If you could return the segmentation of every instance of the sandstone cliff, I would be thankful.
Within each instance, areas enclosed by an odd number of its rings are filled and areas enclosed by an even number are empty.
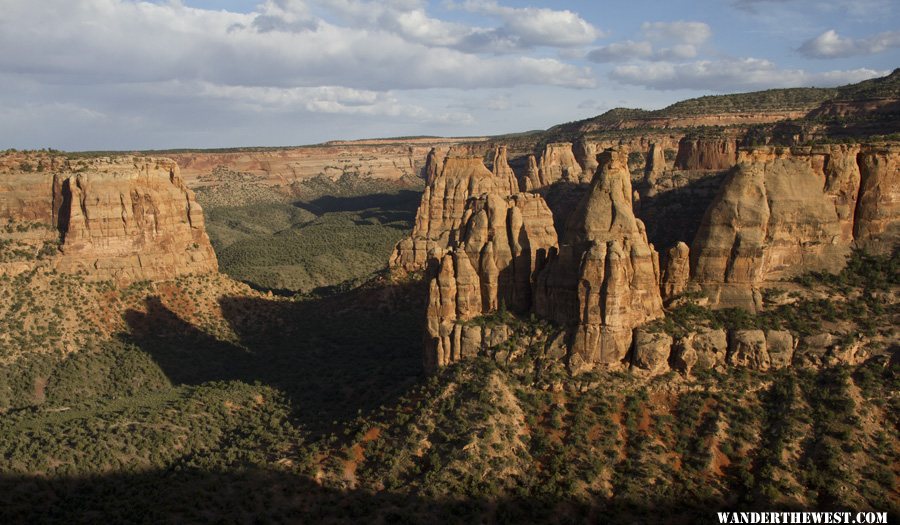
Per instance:
[[[866,148],[859,154],[858,163],[861,179],[858,199],[856,204],[853,228],[854,239],[859,246],[874,253],[890,253],[900,245],[900,144],[891,144]]]
[[[530,158],[525,179],[525,189],[529,191],[549,186],[557,182],[562,181],[577,183],[588,181],[592,173],[585,172],[577,159],[571,143],[550,143],[545,146],[539,160],[534,163]],[[583,144],[579,155],[586,159],[590,156],[589,147]]]
[[[400,241],[395,248],[390,260],[390,266],[408,271],[423,270],[429,257],[440,258],[446,249],[458,240],[455,235],[462,223],[467,201],[470,197],[488,194],[504,197],[518,191],[518,184],[512,171],[507,164],[505,148],[498,148],[494,156],[494,173],[487,169],[481,157],[468,155],[456,149],[451,149],[434,178],[426,188],[416,215],[415,225],[411,236]]]
[[[8,221],[35,221],[45,226],[44,233],[57,239],[58,249],[48,261],[51,266],[65,273],[83,273],[87,279],[125,281],[168,279],[181,274],[217,271],[217,261],[205,230],[202,210],[180,178],[177,165],[168,158],[124,157],[72,160],[56,157],[39,173],[8,172],[1,175],[0,194],[4,203],[0,209],[0,215]]]
[[[524,313],[530,309],[533,282],[538,271],[542,268],[549,250],[556,247],[557,239],[551,212],[541,196],[521,193],[504,197],[493,194],[485,194],[468,202],[457,241],[441,259],[437,275],[430,281],[426,330],[425,365],[430,369],[476,354],[483,344],[497,345],[505,339],[499,327],[494,330],[483,326],[464,324],[470,319],[505,308]]]
[[[723,138],[695,138],[683,137],[679,143],[677,155],[675,161],[675,168],[682,170],[725,170],[731,168],[737,161],[737,144],[735,140]]]
[[[741,153],[740,163],[728,177],[705,217],[691,248],[691,280],[709,296],[713,305],[742,307],[751,310],[761,307],[760,289],[770,283],[811,271],[840,271],[853,245],[877,252],[889,252],[897,245],[898,153],[897,148],[849,145],[823,145],[788,149],[760,148]]]
[[[662,314],[662,303],[659,290],[658,255],[647,240],[644,226],[633,214],[630,175],[627,168],[627,153],[623,150],[608,150],[599,156],[600,166],[588,194],[569,219],[565,234],[558,252],[551,255],[546,269],[538,276],[534,300],[535,313],[571,329],[570,364],[575,369],[583,363],[598,363],[615,366],[621,364],[631,344],[633,328]]]

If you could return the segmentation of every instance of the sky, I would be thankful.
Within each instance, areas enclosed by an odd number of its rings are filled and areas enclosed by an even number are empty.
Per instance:
[[[593,116],[618,106],[656,109],[689,97],[782,87],[839,85],[884,75],[900,65],[900,0],[693,0],[689,1],[405,0],[0,0],[0,149],[118,150],[302,145],[332,140],[420,135],[475,136],[532,130]]]

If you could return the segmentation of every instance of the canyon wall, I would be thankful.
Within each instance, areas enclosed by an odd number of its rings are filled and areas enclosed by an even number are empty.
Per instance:
[[[557,173],[561,176],[535,193],[513,193],[504,149],[495,150],[493,173],[476,158],[447,158],[442,170],[456,182],[436,184],[423,200],[416,229],[441,242],[415,262],[417,267],[431,266],[425,364],[431,369],[506,343],[513,328],[502,323],[485,323],[478,320],[502,310],[547,319],[562,329],[562,344],[571,370],[598,365],[649,374],[726,366],[744,366],[762,370],[799,362],[825,363],[827,350],[799,351],[815,343],[800,341],[788,333],[730,332],[699,328],[686,336],[673,337],[641,328],[663,314],[663,301],[671,302],[687,291],[700,291],[712,307],[738,307],[753,311],[762,307],[762,289],[808,271],[840,271],[854,246],[885,254],[897,247],[898,146],[838,144],[788,148],[760,147],[737,151],[719,139],[706,148],[723,156],[687,155],[693,170],[669,169],[659,145],[649,146],[641,182],[641,211],[652,217],[662,209],[671,211],[670,220],[684,219],[687,204],[697,203],[696,224],[667,245],[662,261],[648,237],[644,223],[636,216],[627,148],[612,148],[595,157],[598,167],[588,190],[571,193],[578,200],[561,210],[547,204],[564,188],[578,189],[577,184],[562,184],[567,146],[554,143],[546,160],[529,157],[524,182],[544,183],[541,173]],[[577,144],[581,162],[599,146]],[[680,142],[689,151],[703,151],[696,141]],[[721,170],[733,153],[735,166]],[[513,237],[528,241],[514,247]]]
[[[469,155],[464,150],[450,149],[438,170],[437,166],[427,168],[425,172],[436,173],[426,188],[416,215],[415,223],[411,236],[402,240],[396,245],[389,262],[391,267],[411,271],[424,269],[430,256],[439,259],[446,249],[458,240],[457,233],[462,223],[467,202],[470,197],[491,194],[504,197],[518,191],[518,184],[512,171],[506,162],[506,150],[499,147],[494,156],[493,172],[485,167],[482,157]]]
[[[502,327],[495,334],[489,327],[465,323],[471,319],[506,308],[519,313],[527,312],[531,304],[531,295],[535,277],[544,264],[549,251],[558,245],[551,211],[539,195],[520,193],[504,197],[494,194],[484,194],[469,201],[456,243],[441,257],[437,275],[430,280],[426,327],[425,366],[430,369],[476,354],[485,346],[498,344],[494,339],[502,338]]]
[[[552,255],[545,271],[539,275],[535,289],[534,310],[538,315],[571,328],[570,365],[577,366],[577,362],[617,365],[623,360],[631,344],[633,328],[662,314],[662,303],[659,288],[658,255],[648,242],[643,223],[633,215],[632,194],[626,150],[607,150],[600,156],[598,169],[589,192],[570,217],[558,252]]]
[[[711,305],[719,307],[739,307],[754,311],[762,307],[761,290],[771,284],[811,271],[837,272],[844,266],[846,257],[854,246],[873,252],[888,253],[897,245],[899,149],[895,146],[823,145],[788,149],[765,147],[741,152],[739,163],[727,177],[705,216],[691,247],[691,283],[710,298]]]
[[[202,209],[181,179],[175,162],[169,159],[128,156],[69,160],[61,157],[8,161],[0,177],[0,219],[9,224],[32,223],[28,230],[40,233],[39,240],[52,243],[52,251],[43,250],[44,260],[30,262],[30,266],[45,264],[61,272],[83,274],[88,280],[113,280],[121,282],[168,279],[182,274],[217,272],[217,261],[205,229]],[[36,162],[41,162],[40,171],[22,170]],[[17,261],[20,269],[26,261]]]

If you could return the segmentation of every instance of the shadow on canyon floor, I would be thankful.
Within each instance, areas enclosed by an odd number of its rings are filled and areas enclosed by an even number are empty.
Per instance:
[[[370,212],[375,217],[380,211],[386,217],[380,222],[391,222],[395,220],[413,220],[423,192],[410,190],[400,190],[392,193],[382,193],[348,197],[330,196],[323,196],[311,200],[294,202],[294,205],[318,215],[325,213],[342,212]]]
[[[84,477],[53,478],[0,475],[0,521],[7,523],[328,523],[423,523],[436,520],[443,523],[716,523],[715,510],[722,504],[713,502],[651,501],[617,503],[613,506],[592,506],[584,501],[547,499],[540,497],[492,500],[464,497],[447,500],[387,491],[341,490],[323,487],[306,477],[284,471],[250,468],[225,471],[208,471],[190,468],[181,470],[163,470]]]
[[[174,384],[195,385],[216,380],[239,380],[250,383],[258,382],[278,388],[288,395],[299,423],[315,435],[331,432],[355,417],[392,402],[418,381],[422,373],[421,356],[424,298],[420,282],[394,286],[365,287],[323,299],[296,301],[227,296],[219,298],[221,311],[234,335],[208,333],[180,317],[165,305],[158,296],[146,299],[146,312],[131,310],[125,314],[129,332],[121,337],[134,343],[151,356]]]

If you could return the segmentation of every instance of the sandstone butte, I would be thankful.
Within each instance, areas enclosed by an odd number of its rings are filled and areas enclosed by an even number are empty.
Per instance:
[[[786,366],[814,342],[797,340],[788,332],[701,330],[678,339],[645,331],[639,326],[663,314],[663,303],[687,291],[702,291],[712,307],[741,307],[752,311],[761,307],[761,290],[787,278],[812,270],[839,271],[853,247],[884,254],[896,249],[900,235],[900,145],[893,143],[739,148],[732,139],[679,140],[674,164],[666,161],[659,141],[634,141],[646,145],[641,192],[632,191],[627,148],[610,148],[594,158],[598,169],[560,232],[556,208],[540,195],[560,185],[579,186],[586,168],[572,169],[570,165],[603,145],[553,143],[544,148],[545,159],[526,156],[518,187],[534,191],[512,192],[506,156],[495,154],[493,172],[479,158],[448,155],[422,200],[413,236],[398,243],[391,265],[408,270],[430,268],[425,361],[430,370],[501,344],[508,339],[511,327],[471,321],[502,308],[547,319],[564,328],[564,344],[571,369],[598,364],[652,374],[676,367],[684,371],[727,365],[763,369]],[[636,197],[681,191],[690,200],[697,190],[670,181],[693,176],[707,182],[708,206],[692,236],[665,246],[662,261],[647,236],[647,229],[635,213]],[[645,201],[647,207],[671,206],[677,211],[683,203]],[[722,180],[702,173],[725,174]],[[509,235],[519,236],[517,247]]]
[[[761,308],[761,291],[767,284],[813,270],[835,272],[840,270],[852,247],[859,247],[873,253],[888,254],[897,246],[900,235],[900,146],[894,145],[828,145],[783,149],[767,147],[742,152],[737,165],[729,174],[705,216],[691,247],[691,284],[706,293],[713,305],[738,307],[754,310]]]
[[[39,264],[46,264],[61,272],[80,273],[90,280],[112,280],[120,282],[168,279],[182,274],[216,272],[219,266],[205,229],[202,209],[179,176],[178,166],[171,159],[130,156],[68,160],[64,157],[48,155],[27,156],[20,153],[12,153],[0,158],[0,221],[18,242],[44,242],[53,248],[50,259],[42,261],[18,261],[0,264],[3,273],[17,273]]]

